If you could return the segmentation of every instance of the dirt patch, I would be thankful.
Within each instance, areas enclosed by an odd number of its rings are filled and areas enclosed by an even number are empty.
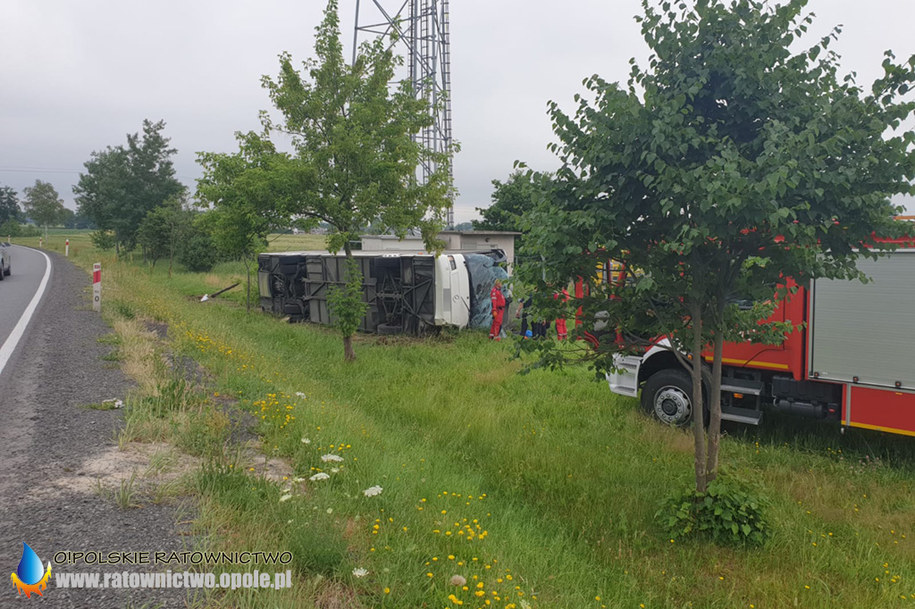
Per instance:
[[[246,470],[253,468],[253,474],[281,484],[288,483],[295,477],[292,467],[282,459],[265,455],[260,441],[255,439],[248,441],[241,445],[242,453],[241,460]]]
[[[198,459],[178,452],[170,445],[163,443],[142,443],[130,442],[122,448],[111,446],[82,462],[77,470],[64,469],[64,475],[49,480],[47,484],[33,492],[35,497],[50,498],[72,494],[97,494],[99,490],[115,488],[132,479],[138,491],[151,491],[155,486],[174,482],[192,471],[200,464]]]
[[[317,592],[314,601],[314,606],[318,609],[360,609],[364,606],[358,601],[354,590],[336,582],[328,581]]]
[[[167,339],[168,327],[167,323],[149,320],[145,320],[146,330],[156,335],[158,339],[163,341]]]

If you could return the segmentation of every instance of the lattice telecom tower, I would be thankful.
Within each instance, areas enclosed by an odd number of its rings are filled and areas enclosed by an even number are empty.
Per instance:
[[[354,62],[360,39],[360,34],[385,37],[403,48],[409,79],[417,96],[426,100],[434,112],[434,120],[432,125],[422,130],[416,137],[428,149],[451,156],[452,138],[451,113],[451,82],[449,40],[449,19],[448,0],[356,0],[356,12],[353,57]],[[421,171],[421,178],[424,182],[436,168],[424,162]],[[452,194],[447,220],[448,228],[454,227]]]

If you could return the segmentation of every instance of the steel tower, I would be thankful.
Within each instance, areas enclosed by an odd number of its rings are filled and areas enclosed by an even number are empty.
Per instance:
[[[406,58],[407,76],[417,96],[427,101],[433,110],[433,123],[414,137],[427,148],[438,153],[447,153],[450,159],[452,152],[451,91],[449,13],[447,0],[356,0],[356,12],[353,55],[354,62],[361,36],[382,36],[391,41],[391,46],[400,45],[400,54]],[[419,174],[423,181],[437,168],[424,161]],[[448,228],[453,228],[453,192],[446,221]]]

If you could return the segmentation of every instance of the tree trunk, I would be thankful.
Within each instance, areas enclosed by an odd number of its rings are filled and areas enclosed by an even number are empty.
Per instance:
[[[714,339],[713,363],[709,393],[710,403],[710,419],[707,433],[708,437],[707,482],[711,482],[716,479],[718,471],[721,421],[721,386],[723,345],[724,341],[722,334],[718,333]]]
[[[352,335],[347,336],[343,336],[344,358],[344,362],[353,362],[356,360],[356,356],[352,342]],[[348,240],[344,245],[344,250],[347,260],[350,260],[354,257]]]
[[[693,410],[694,460],[696,485],[696,491],[705,493],[709,481],[707,469],[708,458],[704,418],[702,387],[702,358],[701,354],[703,346],[702,333],[702,320],[701,309],[698,304],[694,304],[689,307],[693,331],[693,341],[691,357],[692,396]]]
[[[247,256],[244,256],[243,259],[246,270],[246,312],[250,314],[251,306],[251,282],[250,261]]]
[[[356,356],[355,352],[353,348],[352,340],[352,336],[343,336],[344,357],[344,361],[348,362],[352,362],[356,360]]]

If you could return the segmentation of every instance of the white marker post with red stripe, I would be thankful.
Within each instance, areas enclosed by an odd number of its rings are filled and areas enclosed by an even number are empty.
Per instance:
[[[93,263],[93,310],[99,312],[101,309],[101,263]]]
[[[65,256],[68,257],[69,255],[69,239],[66,239],[65,244]]]

